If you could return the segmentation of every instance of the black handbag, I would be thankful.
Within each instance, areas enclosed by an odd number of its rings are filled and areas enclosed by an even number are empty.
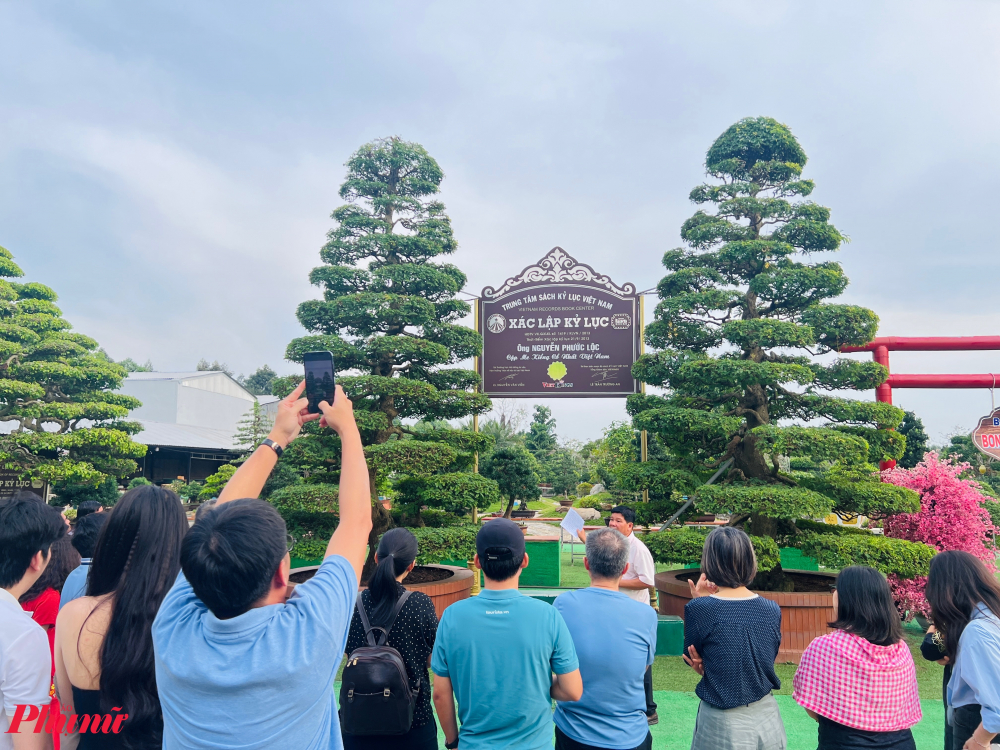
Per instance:
[[[403,658],[397,650],[387,645],[388,637],[394,622],[411,592],[406,590],[398,599],[384,627],[371,627],[359,592],[356,605],[364,627],[367,645],[354,650],[349,656],[343,670],[340,697],[341,726],[344,733],[351,735],[400,735],[410,732],[420,685],[414,690],[410,685]],[[374,631],[381,631],[378,641]]]

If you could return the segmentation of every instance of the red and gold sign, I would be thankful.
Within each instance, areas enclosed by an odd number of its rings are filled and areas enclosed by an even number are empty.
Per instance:
[[[981,418],[977,427],[972,433],[973,442],[980,451],[994,458],[1000,459],[1000,409],[995,409],[992,413]]]

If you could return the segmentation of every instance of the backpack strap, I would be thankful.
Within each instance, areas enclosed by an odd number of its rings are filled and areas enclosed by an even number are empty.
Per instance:
[[[370,647],[382,646],[387,643],[388,637],[395,620],[409,596],[413,593],[407,589],[398,599],[384,627],[377,626],[373,627],[370,623],[364,607],[362,596],[363,592],[359,592],[356,605],[365,631],[366,641]],[[380,637],[379,642],[376,642],[374,631],[380,631]]]

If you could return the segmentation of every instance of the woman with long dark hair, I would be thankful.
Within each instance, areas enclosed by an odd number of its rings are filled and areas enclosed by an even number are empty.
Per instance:
[[[901,622],[887,581],[876,569],[853,565],[839,572],[833,597],[835,621],[829,624],[835,631],[815,639],[805,649],[793,679],[794,697],[819,724],[819,750],[833,750],[855,748],[878,748],[884,750],[916,750],[911,729],[922,717],[914,662],[903,636]]]
[[[389,736],[372,735],[358,736],[343,733],[344,750],[433,750],[437,748],[437,729],[431,708],[428,667],[435,640],[438,621],[431,597],[419,592],[412,592],[394,620],[386,644],[399,652],[403,659],[411,686],[418,691],[411,730],[406,734]],[[377,566],[361,598],[369,624],[373,627],[386,626],[399,598],[405,591],[402,582],[414,567],[418,549],[417,539],[407,528],[394,528],[382,535],[375,557]],[[347,654],[368,644],[359,611],[355,608],[345,649]]]
[[[925,593],[930,606],[935,627],[942,637],[946,653],[953,668],[946,692],[947,719],[952,729],[952,747],[946,750],[985,750],[1000,731],[1000,586],[983,562],[967,552],[953,550],[940,553],[932,558]]]
[[[67,603],[58,616],[56,646],[57,689],[66,714],[129,714],[118,733],[80,734],[81,750],[112,748],[143,750],[162,747],[162,716],[156,687],[151,626],[163,598],[174,583],[180,568],[180,547],[188,526],[181,502],[174,492],[147,484],[126,492],[114,507],[98,539],[88,579],[86,596]]]

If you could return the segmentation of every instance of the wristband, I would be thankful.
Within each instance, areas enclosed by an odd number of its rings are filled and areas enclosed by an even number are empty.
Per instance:
[[[266,446],[274,450],[274,451],[279,459],[283,453],[283,448],[275,441],[269,438],[266,438],[261,441],[261,445]]]
[[[454,741],[450,743],[446,742],[444,747],[448,750],[454,750],[458,747],[459,743],[459,739],[457,737]]]

